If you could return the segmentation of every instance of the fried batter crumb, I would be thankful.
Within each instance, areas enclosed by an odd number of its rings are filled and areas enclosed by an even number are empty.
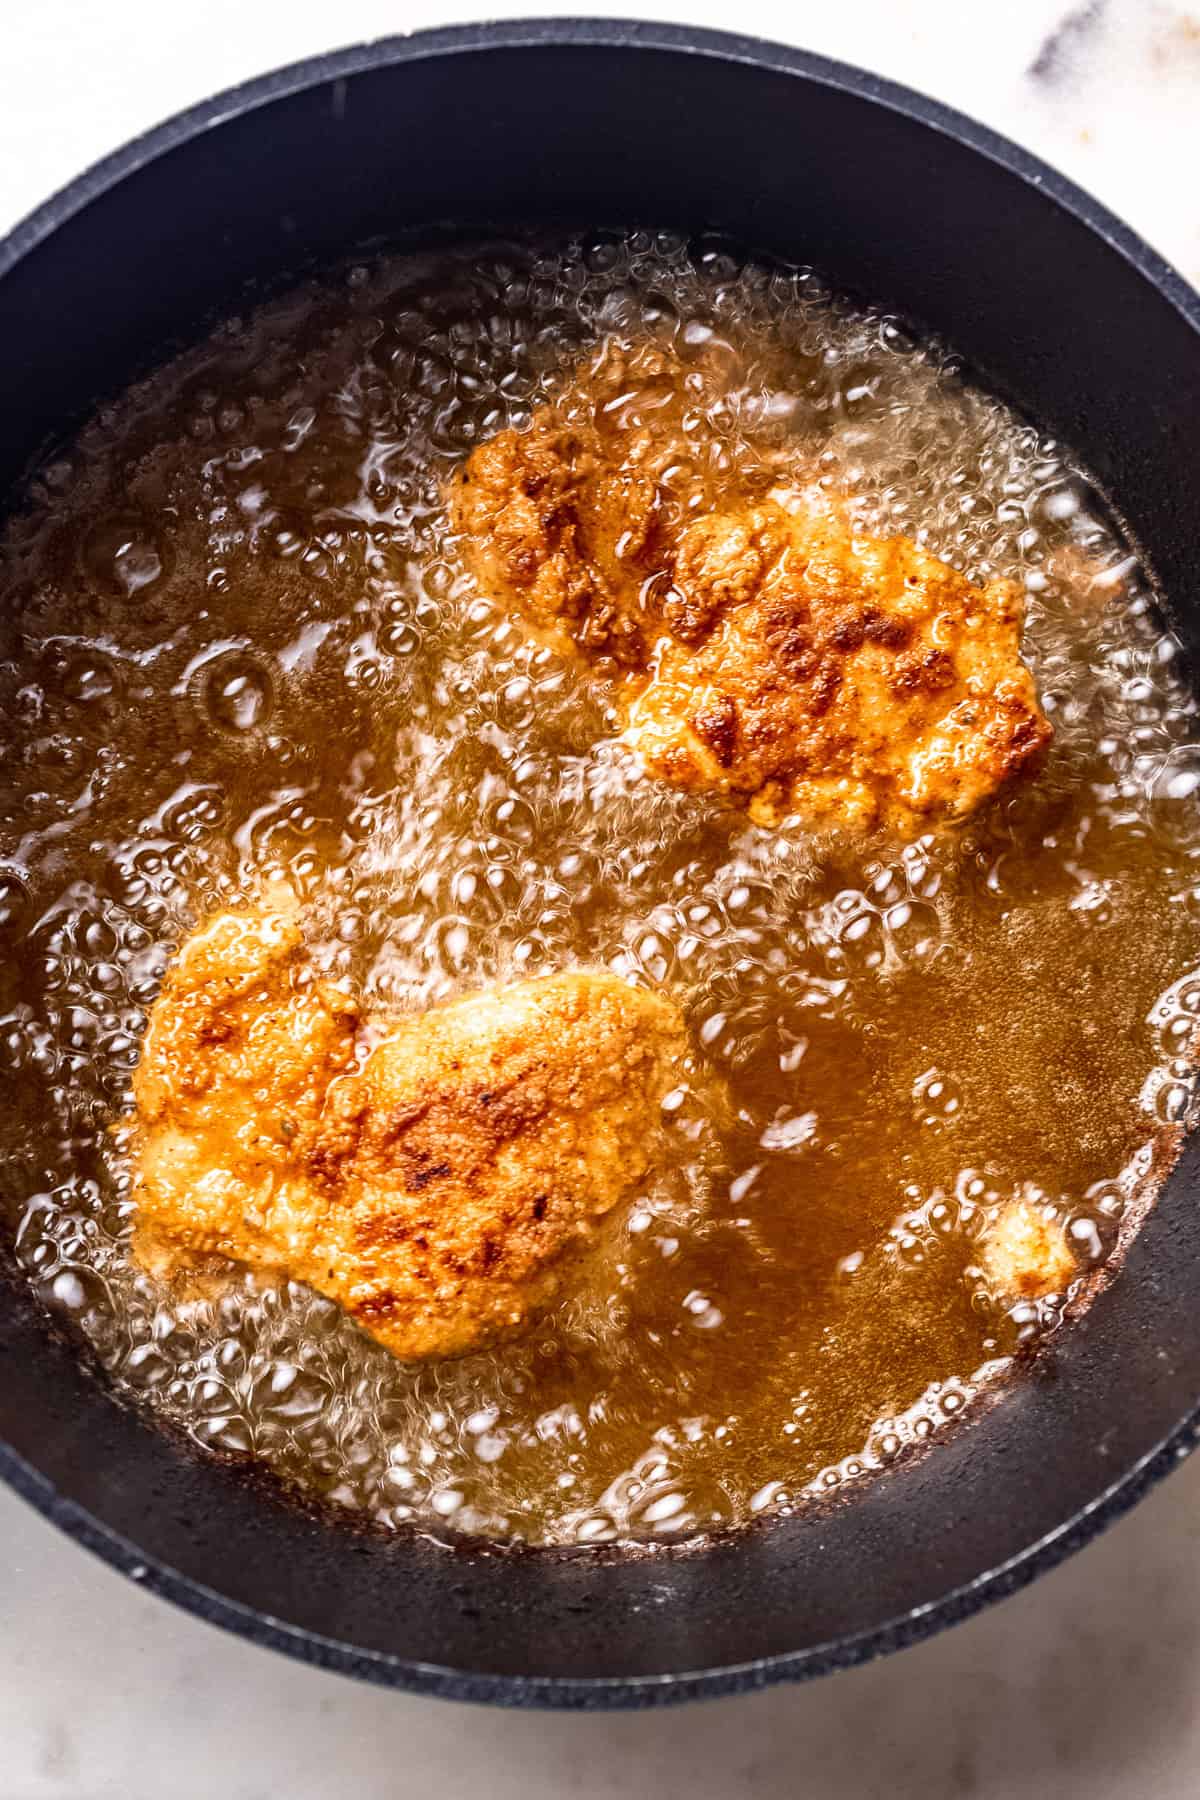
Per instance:
[[[301,1280],[337,1302],[366,1331],[404,1359],[456,1355],[522,1329],[571,1282],[601,1219],[630,1196],[652,1167],[659,1107],[687,1050],[681,1018],[670,999],[633,988],[606,971],[574,970],[475,995],[398,1022],[359,1067],[356,1051],[359,1010],[340,990],[310,978],[294,905],[218,913],[183,945],[155,1003],[134,1083],[137,1229],[134,1246],[143,1263],[167,1274],[214,1255]]]
[[[984,1237],[981,1264],[993,1290],[1005,1298],[1030,1300],[1065,1291],[1079,1271],[1061,1227],[1025,1201],[1016,1201],[1004,1209]]]
[[[691,376],[656,349],[629,353],[611,345],[523,430],[508,429],[475,450],[448,490],[450,515],[479,586],[562,648],[597,662],[615,681],[625,738],[651,775],[682,789],[721,794],[767,826],[795,813],[819,823],[864,828],[882,824],[909,833],[971,813],[1007,782],[1038,766],[1052,734],[1019,651],[1025,600],[1011,581],[980,588],[908,539],[860,537],[826,493],[772,487],[769,461],[754,465],[748,484],[722,492],[710,481],[701,513],[679,505],[672,471],[692,449],[686,426]]]

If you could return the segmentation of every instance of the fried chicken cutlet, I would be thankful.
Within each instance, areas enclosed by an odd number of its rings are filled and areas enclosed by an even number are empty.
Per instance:
[[[980,588],[908,539],[858,536],[827,494],[773,486],[769,456],[724,487],[711,473],[680,501],[679,470],[696,458],[697,403],[710,377],[685,371],[655,347],[631,352],[610,344],[525,430],[508,429],[478,447],[450,484],[447,506],[479,587],[562,649],[598,663],[614,680],[624,736],[650,774],[681,789],[722,794],[767,826],[792,813],[835,827],[889,826],[909,834],[973,811],[1010,780],[1038,765],[1052,734],[1020,651],[1024,595],[1011,581]]]
[[[600,1221],[630,1197],[652,1168],[660,1107],[688,1047],[681,1019],[670,999],[633,988],[605,970],[579,970],[528,980],[399,1020],[359,1065],[356,1004],[307,970],[296,906],[279,903],[215,915],[184,943],[155,1002],[134,1082],[136,1252],[147,1266],[169,1273],[214,1255],[302,1281],[337,1302],[362,1328],[403,1359],[456,1355],[520,1330],[572,1283]]]

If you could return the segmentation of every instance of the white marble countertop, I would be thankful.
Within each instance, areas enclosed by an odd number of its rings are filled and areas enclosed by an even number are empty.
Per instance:
[[[376,1691],[295,1665],[222,1634],[143,1594],[57,1534],[6,1491],[0,1504],[0,1799],[257,1800],[265,1796],[533,1800],[655,1795],[660,1800],[796,1800],[800,1796],[943,1796],[1182,1800],[1200,1793],[1200,1457],[1085,1553],[1000,1608],[898,1657],[815,1685],[660,1713],[591,1718],[491,1713]],[[801,0],[690,1],[688,6],[405,4],[396,1],[212,0],[188,9],[138,0],[42,0],[8,12],[0,26],[0,232],[93,160],[168,114],[236,80],[340,43],[486,14],[616,13],[720,25],[804,44],[924,89],[1024,143],[1099,195],[1200,285],[1200,8],[1141,0],[1014,0],[990,9],[956,0],[849,0],[835,8]]]

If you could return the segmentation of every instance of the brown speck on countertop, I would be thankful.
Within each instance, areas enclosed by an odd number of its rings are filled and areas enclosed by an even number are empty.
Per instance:
[[[1175,66],[1182,58],[1191,63],[1200,53],[1200,18],[1193,14],[1175,14],[1168,19],[1157,18],[1154,36],[1150,46],[1150,59],[1157,68]]]

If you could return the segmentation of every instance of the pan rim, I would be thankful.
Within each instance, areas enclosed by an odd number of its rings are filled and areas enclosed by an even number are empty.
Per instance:
[[[812,1679],[915,1643],[1015,1592],[1071,1554],[1135,1504],[1194,1448],[1200,1432],[1200,1400],[1163,1439],[1076,1514],[1008,1560],[931,1601],[848,1638],[729,1665],[648,1676],[558,1677],[466,1673],[348,1644],[248,1607],[153,1558],[59,1490],[29,1462],[0,1440],[0,1478],[61,1531],[139,1585],[213,1624],[311,1665],[427,1696],[530,1708],[602,1710],[637,1708],[749,1691],[780,1682]],[[448,56],[545,48],[614,50],[700,57],[788,75],[881,106],[963,145],[1042,195],[1109,246],[1200,334],[1200,296],[1170,263],[1089,193],[1010,140],[941,102],[860,68],[766,40],[712,29],[611,18],[561,17],[449,26],[379,39],[311,57],[244,81],[173,116],[98,161],[17,223],[0,242],[0,280],[94,201],[167,154],[221,124],[307,90],[389,67]]]

